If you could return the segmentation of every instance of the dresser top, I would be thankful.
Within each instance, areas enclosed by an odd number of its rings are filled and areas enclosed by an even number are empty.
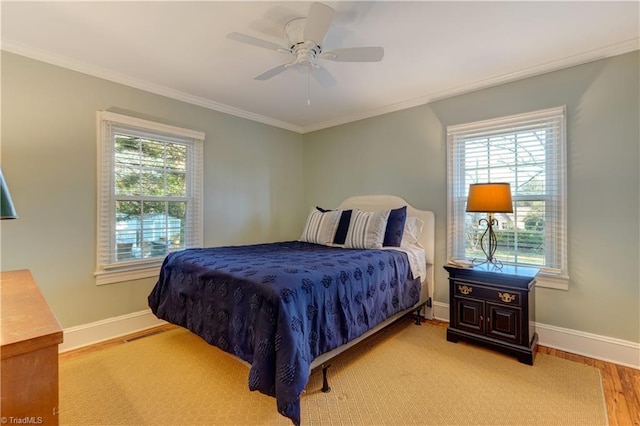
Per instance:
[[[0,297],[1,307],[0,332],[1,358],[3,359],[48,346],[61,343],[63,338],[63,333],[60,325],[40,291],[31,274],[28,270],[16,270],[18,271],[0,272]]]

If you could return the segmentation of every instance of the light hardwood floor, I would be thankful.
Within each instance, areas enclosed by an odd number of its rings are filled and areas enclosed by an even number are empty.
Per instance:
[[[581,363],[598,368],[601,372],[609,422],[609,426],[640,426],[640,370],[622,366],[546,347],[538,346],[538,352]],[[167,325],[147,330],[121,338],[112,340],[58,355],[61,362],[68,359],[127,342],[135,339],[171,329],[177,327],[173,325]],[[443,321],[427,320],[426,323],[447,329],[448,323]]]

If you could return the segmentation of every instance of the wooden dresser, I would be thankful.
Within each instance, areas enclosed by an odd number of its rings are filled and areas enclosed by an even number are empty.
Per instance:
[[[31,424],[58,425],[58,346],[63,340],[63,332],[61,327],[41,293],[31,274],[27,269],[18,271],[0,272],[1,316],[0,326],[1,360],[0,371],[1,381],[0,394],[1,400],[0,413],[2,424]]]

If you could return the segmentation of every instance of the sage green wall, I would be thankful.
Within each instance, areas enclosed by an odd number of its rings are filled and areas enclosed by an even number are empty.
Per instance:
[[[566,105],[568,142],[568,255],[571,280],[568,291],[538,288],[536,296],[536,322],[640,343],[640,207],[639,52],[635,52],[574,67],[384,115],[304,135],[304,208],[314,205],[334,206],[349,195],[396,193],[418,208],[433,210],[436,216],[436,301],[448,303],[447,277],[442,267],[446,254],[446,126]]]
[[[419,208],[433,210],[436,215],[436,302],[448,303],[446,275],[441,267],[446,254],[446,126],[563,105],[568,109],[568,203],[570,290],[537,289],[537,321],[545,324],[640,342],[640,207],[639,52],[623,55],[304,135],[245,120],[4,52],[2,56],[1,162],[21,219],[0,222],[0,270],[30,269],[64,328],[143,310],[154,279],[99,286],[94,284],[96,207],[96,111],[107,109],[205,132],[204,245],[240,244],[298,238],[310,205],[334,206],[348,196],[363,194],[397,194]]]
[[[2,87],[1,104],[2,167],[20,218],[1,222],[1,270],[30,269],[57,317],[65,328],[147,309],[147,296],[156,280],[150,279],[96,286],[94,278],[96,237],[96,111],[106,109],[205,132],[204,157],[204,245],[234,244],[297,239],[304,224],[302,174],[302,135],[196,106],[8,53],[3,52],[1,66]]]

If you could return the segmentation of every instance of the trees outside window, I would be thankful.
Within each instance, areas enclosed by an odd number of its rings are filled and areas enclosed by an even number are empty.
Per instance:
[[[201,133],[102,111],[99,115],[100,136],[99,140],[102,172],[99,178],[99,194],[98,277],[115,273],[120,278],[133,270],[143,271],[157,268],[168,252],[201,245],[202,236],[201,205],[202,143],[205,136]],[[111,283],[112,278],[103,278]]]

